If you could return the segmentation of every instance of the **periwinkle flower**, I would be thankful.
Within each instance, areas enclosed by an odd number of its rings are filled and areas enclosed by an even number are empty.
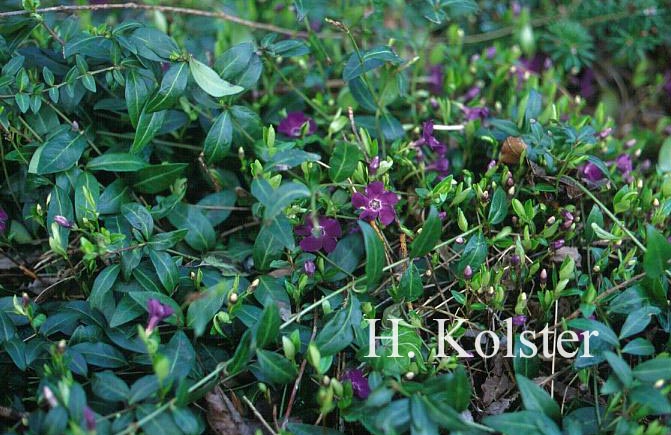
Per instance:
[[[495,46],[490,46],[485,50],[485,54],[488,59],[492,59],[496,56],[497,50]]]
[[[613,129],[611,128],[613,127],[608,127],[606,128],[597,134],[597,136],[601,139],[605,139],[611,135]]]
[[[521,261],[520,256],[516,254],[512,254],[510,258],[511,264],[515,266],[519,265]]]
[[[443,93],[444,74],[444,70],[442,65],[431,65],[429,68],[429,79],[428,77],[429,91],[435,95],[439,95]]]
[[[633,162],[630,156],[626,154],[622,154],[616,158],[615,165],[619,171],[626,175],[633,170]]]
[[[395,206],[398,201],[398,198],[395,193],[385,190],[383,182],[377,181],[369,184],[365,189],[364,193],[356,192],[352,195],[352,204],[354,208],[362,210],[359,218],[367,221],[371,221],[378,218],[382,224],[387,225],[391,224],[396,218]]]
[[[4,231],[6,228],[6,224],[9,218],[7,213],[6,213],[4,209],[0,208],[0,232],[4,232]]]
[[[342,235],[342,230],[340,224],[337,219],[320,216],[313,220],[310,216],[306,216],[305,225],[300,225],[295,228],[295,233],[300,236],[304,237],[299,244],[302,250],[306,252],[317,252],[322,249],[327,253],[332,252],[335,248],[338,240]]]
[[[308,124],[307,134],[313,134],[317,128],[316,124],[313,119],[305,115],[303,112],[296,111],[294,112],[289,112],[285,118],[280,122],[277,129],[281,133],[287,136],[296,138],[301,137],[303,125]]]
[[[433,135],[434,128],[434,124],[431,120],[423,123],[422,133],[422,137],[418,140],[414,142],[414,147],[419,147],[424,145],[428,146],[431,150],[440,154],[444,154],[446,151],[446,145],[441,142]]]
[[[473,275],[473,271],[471,266],[470,265],[466,265],[463,271],[463,275],[464,279],[469,280],[471,279]]]
[[[315,262],[311,260],[307,260],[303,265],[304,272],[309,276],[313,276],[316,270]]]
[[[373,157],[373,158],[369,164],[368,169],[369,167],[369,172],[371,175],[375,175],[380,166],[380,157],[378,156]]]
[[[671,71],[667,71],[664,76],[664,82],[663,89],[667,94],[670,98],[671,96]]]
[[[169,305],[163,304],[156,299],[152,298],[147,301],[147,307],[149,314],[149,318],[146,329],[147,333],[151,333],[158,324],[165,319],[174,313],[174,310]]]
[[[65,217],[61,215],[57,215],[54,217],[54,221],[60,226],[64,228],[72,228],[73,224],[71,221],[70,221]]]
[[[447,216],[447,213],[444,211],[440,211],[438,214],[438,216],[441,222],[443,222]]]
[[[96,418],[94,413],[89,406],[85,406],[84,411],[83,409],[83,414],[86,426],[86,429],[90,432],[91,432],[95,431],[96,427]]]
[[[371,392],[369,384],[367,379],[364,375],[362,371],[358,369],[353,369],[348,371],[342,376],[341,381],[349,381],[352,385],[352,389],[355,396],[363,400],[367,399]]]
[[[595,164],[591,162],[589,162],[582,167],[581,172],[584,179],[591,182],[595,183],[601,181],[605,176],[601,169]]]
[[[513,326],[524,326],[526,323],[528,319],[526,315],[517,315],[513,317],[512,318],[512,322]]]
[[[464,106],[462,109],[465,115],[466,121],[470,121],[478,119],[485,120],[489,115],[489,108],[483,106],[471,107]]]
[[[551,246],[553,250],[558,250],[565,246],[565,240],[563,239],[559,239],[557,240],[552,242]]]
[[[474,99],[480,94],[481,90],[482,89],[478,86],[472,86],[464,95],[464,101],[468,102]]]
[[[433,162],[426,166],[426,170],[434,171],[438,172],[440,178],[443,178],[448,175],[450,164],[449,160],[443,156],[438,156]]]

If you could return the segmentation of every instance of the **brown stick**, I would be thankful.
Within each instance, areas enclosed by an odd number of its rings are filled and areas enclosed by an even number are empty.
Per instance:
[[[113,4],[79,5],[65,5],[35,9],[34,13],[63,12],[129,9],[158,11],[216,18],[228,21],[245,26],[296,37],[306,38],[309,36],[307,32],[288,29],[269,24],[256,22],[223,12],[219,11],[208,11],[183,7],[139,4],[138,3],[128,2],[129,3]],[[1,12],[0,18],[33,14],[33,11],[21,10]]]

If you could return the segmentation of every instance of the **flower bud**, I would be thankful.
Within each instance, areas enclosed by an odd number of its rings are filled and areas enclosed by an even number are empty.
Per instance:
[[[229,298],[228,299],[229,303],[234,304],[238,301],[238,294],[235,292],[233,292],[229,294]]]
[[[547,269],[543,268],[540,273],[540,281],[543,286],[546,284],[548,277]]]
[[[551,246],[553,250],[558,250],[562,248],[565,244],[565,240],[563,239],[559,239],[553,242],[552,242]]]
[[[314,261],[310,260],[309,260],[304,263],[303,268],[305,273],[309,276],[313,276],[316,270],[316,267]]]
[[[465,241],[463,237],[460,236],[456,238],[455,241],[456,244],[460,245],[465,243]]]
[[[284,353],[287,358],[288,359],[292,361],[295,359],[296,352],[296,348],[294,344],[290,338],[286,336],[282,336],[282,344]]]
[[[463,271],[463,275],[464,279],[469,280],[472,278],[473,274],[473,273],[472,269],[470,265],[466,265]]]
[[[553,225],[556,221],[556,220],[555,216],[550,216],[547,220],[547,224],[549,225]]]

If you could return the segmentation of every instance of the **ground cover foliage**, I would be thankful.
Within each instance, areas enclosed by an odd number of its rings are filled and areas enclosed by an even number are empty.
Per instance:
[[[671,89],[669,7],[664,1],[604,0],[499,2],[466,0],[386,1],[181,1],[139,4],[94,3],[58,4],[0,1],[0,424],[6,433],[295,434],[665,434],[669,432],[671,379],[669,285],[671,189]],[[581,339],[567,347],[576,357],[523,356],[522,332],[547,328],[553,331],[575,331]],[[436,319],[445,319],[445,326],[472,357],[459,359],[454,348],[438,353]],[[399,357],[392,357],[392,340],[376,340],[377,358],[370,358],[368,321],[376,319],[377,335],[390,336],[398,318]],[[599,331],[589,344],[593,358],[583,357],[585,331]],[[497,340],[503,350],[485,359],[475,349],[491,352]],[[476,342],[478,332],[494,331]]]

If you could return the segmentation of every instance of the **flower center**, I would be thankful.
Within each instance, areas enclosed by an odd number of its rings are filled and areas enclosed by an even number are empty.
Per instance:
[[[314,226],[312,229],[311,233],[313,237],[317,238],[321,238],[325,236],[325,231],[323,227],[321,226]]]
[[[378,199],[373,199],[369,201],[369,208],[374,211],[378,211],[381,210],[382,206],[382,204],[380,200]]]

